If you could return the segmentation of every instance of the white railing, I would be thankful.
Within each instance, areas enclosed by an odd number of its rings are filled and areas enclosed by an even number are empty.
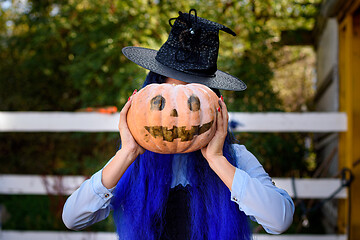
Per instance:
[[[7,230],[0,232],[0,239],[9,240],[66,240],[113,240],[117,239],[116,233],[102,232],[81,232],[51,231],[13,231]],[[254,234],[253,240],[345,240],[347,239],[345,235],[309,235],[305,234],[301,235],[272,235],[258,234]]]
[[[0,112],[0,132],[113,132],[118,131],[117,128],[119,117],[119,113],[111,114],[75,112]],[[347,119],[345,113],[282,113],[235,113],[231,112],[229,121],[234,122],[236,126],[233,130],[239,132],[339,132],[346,131],[347,127]]]
[[[111,114],[74,112],[0,112],[0,132],[116,132],[119,117],[119,113]],[[346,114],[333,112],[334,113],[229,113],[234,131],[241,132],[342,132],[347,130],[347,121]],[[0,178],[0,194],[5,195],[11,194],[15,195],[30,194],[42,195],[46,194],[67,195],[74,191],[86,178],[82,176],[47,176],[2,174]],[[341,186],[341,179],[297,179],[275,178],[274,180],[277,186],[286,190],[290,196],[294,197],[294,186],[298,198],[323,199],[328,197]],[[89,239],[109,240],[116,239],[115,233],[99,232],[46,231],[22,231],[2,230],[0,234],[0,239],[13,240],[21,239],[25,240],[66,239],[72,240]],[[277,235],[255,234],[253,240],[289,240],[347,240],[347,235]],[[344,188],[334,196],[343,199],[347,197],[347,192]]]
[[[87,178],[83,176],[50,176],[3,174],[0,177],[0,194],[9,195],[22,195],[26,194],[37,195],[69,195],[80,186],[80,184]],[[297,179],[293,180],[289,178],[274,178],[273,180],[278,187],[287,191],[291,197],[295,197],[293,184],[295,184],[297,198],[306,199],[321,199],[326,198],[333,194],[338,189],[341,187],[341,180],[329,178],[315,179]],[[338,198],[346,198],[347,194],[344,188],[333,197]]]

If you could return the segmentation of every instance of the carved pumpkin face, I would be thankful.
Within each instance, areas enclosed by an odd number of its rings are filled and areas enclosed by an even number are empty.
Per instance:
[[[174,85],[170,84],[150,84],[133,96],[132,104],[127,115],[127,122],[130,130],[137,143],[148,150],[159,153],[182,153],[195,151],[207,145],[214,135],[216,128],[216,116],[219,105],[217,95],[209,88],[201,84]]]

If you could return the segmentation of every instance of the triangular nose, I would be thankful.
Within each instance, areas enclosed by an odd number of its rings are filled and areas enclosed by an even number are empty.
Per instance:
[[[176,109],[172,109],[172,112],[171,110],[170,116],[174,117],[178,117],[178,114]]]

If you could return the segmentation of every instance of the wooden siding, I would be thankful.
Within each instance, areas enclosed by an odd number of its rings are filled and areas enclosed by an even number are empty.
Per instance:
[[[351,187],[351,195],[348,201],[341,201],[339,208],[339,227],[342,232],[348,232],[350,240],[355,240],[360,239],[360,207],[359,203],[360,195],[360,168],[357,164],[360,159],[360,79],[360,0],[351,1],[351,2],[345,10],[341,12],[339,28],[339,61],[340,83],[340,111],[346,112],[348,117],[348,131],[340,134],[339,151],[339,169],[346,167],[352,170],[355,179]]]

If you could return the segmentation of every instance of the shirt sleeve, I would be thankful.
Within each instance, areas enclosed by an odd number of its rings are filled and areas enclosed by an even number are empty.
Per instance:
[[[243,145],[233,144],[238,164],[232,184],[231,199],[239,205],[239,209],[263,226],[268,233],[275,234],[279,234],[285,231],[291,225],[295,208],[292,199],[285,190],[276,187],[273,183],[271,178],[265,171],[254,155],[249,152]]]
[[[63,221],[67,228],[74,230],[80,230],[85,228],[108,217],[111,208],[110,201],[112,197],[112,192],[115,188],[109,189],[104,187],[101,180],[102,174],[102,169],[97,172],[89,179],[83,182],[79,188],[69,196],[64,206],[63,211],[62,217]]]

